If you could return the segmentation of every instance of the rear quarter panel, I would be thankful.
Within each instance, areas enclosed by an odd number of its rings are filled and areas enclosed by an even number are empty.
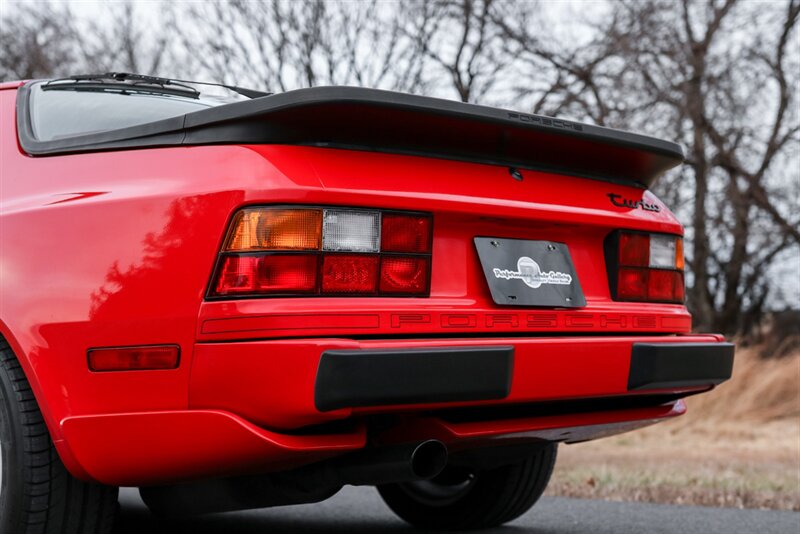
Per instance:
[[[248,191],[268,190],[302,202],[304,187],[319,184],[313,174],[295,171],[296,180],[289,180],[255,152],[237,146],[157,149],[33,158],[22,153],[15,135],[15,90],[2,90],[0,96],[2,138],[0,142],[0,317],[2,332],[23,362],[55,440],[60,438],[59,422],[65,417],[78,414],[185,408],[188,404],[188,380],[198,312],[225,226],[233,209],[247,201]],[[176,343],[181,346],[182,365],[176,371],[89,374],[85,351],[92,347],[152,344]]]

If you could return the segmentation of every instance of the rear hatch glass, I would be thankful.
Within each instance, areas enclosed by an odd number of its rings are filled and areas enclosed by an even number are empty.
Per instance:
[[[40,141],[49,141],[93,133],[109,131],[153,122],[241,100],[243,98],[216,96],[201,94],[195,99],[183,96],[132,91],[127,89],[95,91],[79,90],[47,90],[43,84],[37,84],[32,88],[31,95],[30,118],[34,137]]]

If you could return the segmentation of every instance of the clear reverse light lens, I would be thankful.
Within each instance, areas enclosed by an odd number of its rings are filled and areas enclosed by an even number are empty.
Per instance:
[[[676,238],[672,236],[656,235],[650,235],[650,244],[649,267],[655,268],[676,269]]]
[[[380,244],[380,213],[376,212],[338,209],[325,209],[323,223],[323,250],[328,251],[373,252],[378,252]]]

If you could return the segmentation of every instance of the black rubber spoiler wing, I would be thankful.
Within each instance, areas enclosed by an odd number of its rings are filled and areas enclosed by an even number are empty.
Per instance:
[[[20,88],[18,104],[18,122],[22,148],[33,156],[102,150],[183,145],[230,144],[293,144],[406,154],[542,170],[648,187],[665,171],[680,164],[684,157],[681,145],[647,136],[554,118],[440,99],[379,90],[350,87],[320,87],[301,89],[212,108],[161,121],[112,131],[42,142],[33,138],[28,115],[28,87]]]

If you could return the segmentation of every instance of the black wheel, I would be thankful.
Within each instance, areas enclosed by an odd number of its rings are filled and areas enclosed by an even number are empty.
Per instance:
[[[386,503],[399,517],[416,527],[441,530],[468,530],[494,527],[515,519],[530,509],[543,493],[552,473],[556,458],[557,444],[549,444],[523,460],[516,463],[490,469],[474,469],[457,466],[449,466],[438,476],[428,481],[384,485],[377,488]]]
[[[29,384],[16,358],[5,341],[0,338],[0,534],[105,534],[110,532],[116,514],[118,489],[81,482],[68,473],[57,454]]]

